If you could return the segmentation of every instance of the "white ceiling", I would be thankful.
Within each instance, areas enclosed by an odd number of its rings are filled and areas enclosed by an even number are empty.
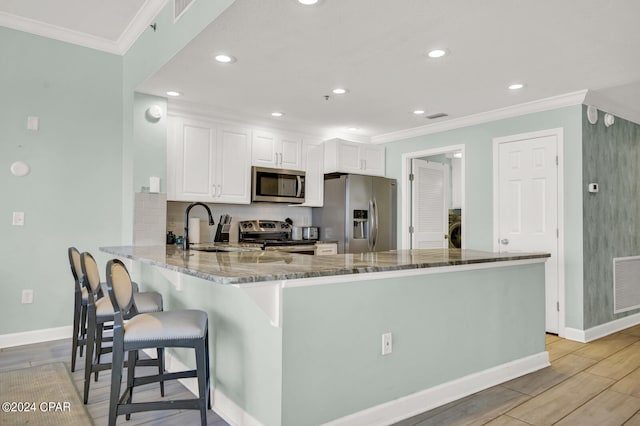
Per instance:
[[[638,0],[485,0],[322,0],[317,6],[302,6],[294,0],[236,0],[223,14],[138,89],[143,92],[163,96],[167,89],[183,92],[182,101],[200,104],[221,116],[238,117],[274,127],[296,129],[319,135],[341,134],[365,141],[382,135],[587,89],[599,104],[611,105],[615,114],[640,123],[640,6]],[[137,7],[148,7],[151,0],[56,0],[0,0],[0,10],[113,39],[130,24]],[[99,13],[79,13],[69,17],[44,6],[55,2],[59,10],[80,10],[83,4]],[[238,58],[236,63],[223,65],[211,60],[216,52],[226,52]],[[451,53],[440,61],[426,57],[427,50],[443,46]],[[523,81],[525,88],[513,93],[506,89],[508,83]],[[332,87],[347,87],[350,93],[340,96],[331,94]],[[429,121],[424,115],[445,112],[449,117]],[[286,113],[281,119],[269,117],[272,110]],[[420,117],[410,113],[417,108],[427,111]],[[359,132],[348,132],[347,127],[359,127]]]

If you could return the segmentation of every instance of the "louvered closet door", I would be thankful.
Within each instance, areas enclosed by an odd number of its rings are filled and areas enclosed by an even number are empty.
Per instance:
[[[447,167],[443,164],[416,159],[412,159],[412,169],[414,177],[412,188],[412,214],[414,231],[412,235],[412,248],[448,248],[447,231],[448,214],[447,191],[448,184]]]

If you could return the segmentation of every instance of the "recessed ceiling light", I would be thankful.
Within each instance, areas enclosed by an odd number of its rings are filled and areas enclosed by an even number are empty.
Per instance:
[[[515,83],[508,86],[509,91],[510,90],[518,90],[523,88],[524,86],[524,84],[520,83]]]
[[[176,97],[181,96],[182,93],[177,91],[168,91],[167,90],[166,95],[173,97]]]
[[[434,49],[428,52],[428,56],[431,58],[440,58],[448,54],[447,50],[443,49]]]
[[[218,54],[214,56],[214,58],[217,62],[224,63],[232,63],[236,62],[236,58],[232,56],[225,54]]]
[[[336,88],[332,90],[332,93],[340,95],[341,94],[345,94],[349,91],[347,89],[343,88]]]
[[[423,110],[415,110],[414,109],[413,114],[418,115],[424,114],[426,112]]]
[[[360,129],[356,127],[349,127],[348,130],[354,132],[359,131]]]
[[[298,0],[299,3],[303,5],[313,5],[317,4],[319,0]]]
[[[285,114],[281,112],[273,112],[270,114],[274,117],[281,117]]]

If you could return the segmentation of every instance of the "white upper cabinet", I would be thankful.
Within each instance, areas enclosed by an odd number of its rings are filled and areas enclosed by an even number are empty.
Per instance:
[[[324,173],[352,173],[366,175],[385,176],[385,150],[384,146],[359,143],[352,142],[339,139],[332,139],[324,142],[325,150],[325,156]]]
[[[249,129],[221,126],[211,122],[169,116],[168,154],[167,158],[168,200],[245,204],[250,203],[250,173],[251,133]]]
[[[251,130],[246,128],[240,128],[225,126],[221,126],[218,130],[218,141],[217,145],[218,161],[216,167],[216,185],[218,185],[218,192],[214,202],[241,204],[246,204],[250,203],[251,188],[251,165],[250,161],[251,143]]]
[[[304,170],[302,158],[303,158],[302,151],[303,149],[302,138],[297,136],[263,131],[254,131],[252,141],[252,152],[251,157],[253,166],[285,169],[294,170]]]

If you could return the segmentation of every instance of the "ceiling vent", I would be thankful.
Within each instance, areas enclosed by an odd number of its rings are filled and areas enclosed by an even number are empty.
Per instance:
[[[430,119],[435,119],[439,118],[446,117],[449,115],[445,113],[437,113],[430,115],[426,116],[426,118],[432,120]]]
[[[174,22],[178,20],[194,0],[174,0]]]

